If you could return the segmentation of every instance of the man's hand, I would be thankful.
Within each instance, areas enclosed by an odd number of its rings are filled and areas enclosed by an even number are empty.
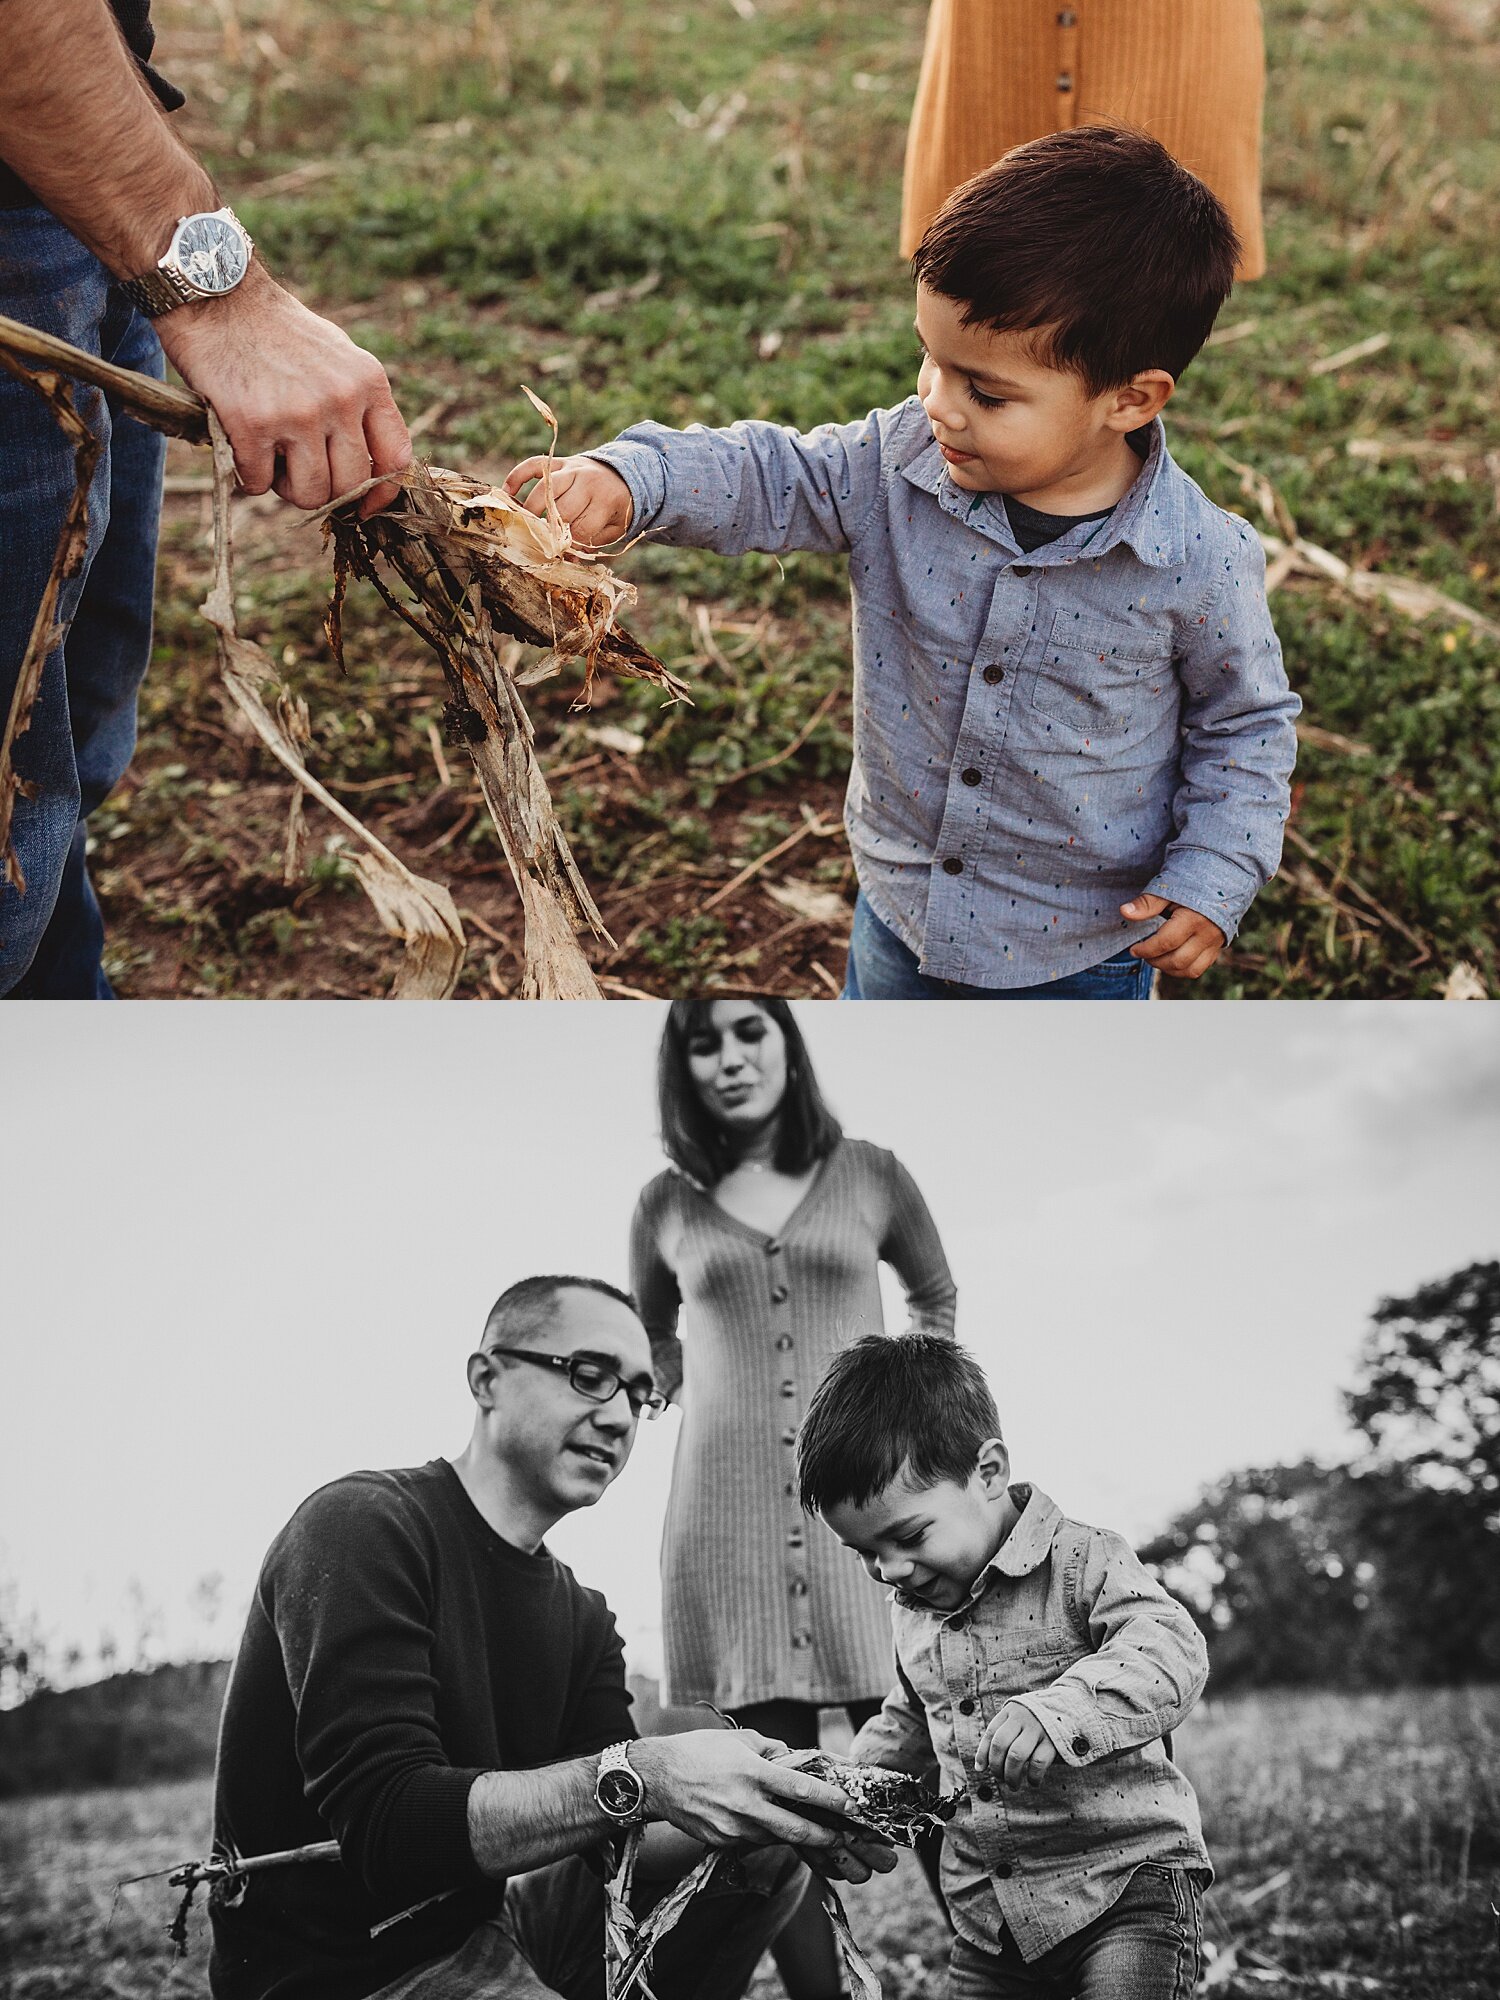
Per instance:
[[[865,1828],[844,1835],[832,1849],[798,1849],[801,1858],[817,1875],[858,1883],[868,1880],[873,1872],[890,1872],[897,1866],[895,1845]]]
[[[1041,1724],[1026,1706],[1008,1700],[982,1734],[975,1755],[976,1769],[989,1768],[1009,1789],[1018,1789],[1024,1784],[1039,1788],[1056,1759],[1058,1753]]]
[[[631,524],[633,505],[629,487],[621,476],[600,461],[582,456],[574,456],[552,463],[551,493],[558,512],[579,545],[598,549],[626,535]],[[504,490],[514,498],[529,481],[538,481],[523,505],[536,516],[546,515],[545,495],[541,477],[548,461],[535,455],[518,463],[507,477]]]
[[[233,448],[240,485],[250,494],[273,491],[299,507],[313,509],[362,484],[375,473],[397,472],[410,463],[413,450],[382,365],[336,326],[307,309],[255,264],[241,286],[226,297],[178,308],[156,322],[164,350],[185,381],[214,407]],[[399,489],[394,483],[375,487],[360,504],[363,517],[390,503]]]
[[[1166,914],[1166,920],[1157,932],[1131,947],[1131,954],[1176,977],[1195,980],[1210,968],[1227,944],[1227,936],[1220,927],[1198,912],[1154,894],[1142,893],[1121,906],[1121,915],[1134,922]]]
[[[709,1846],[780,1843],[793,1846],[822,1871],[855,1881],[866,1879],[874,1863],[867,1855],[868,1837],[845,1821],[836,1829],[804,1816],[808,1808],[842,1819],[850,1801],[836,1786],[771,1760],[786,1747],[751,1730],[705,1730],[675,1736],[639,1738],[630,1744],[630,1759],[646,1787],[647,1810]]]

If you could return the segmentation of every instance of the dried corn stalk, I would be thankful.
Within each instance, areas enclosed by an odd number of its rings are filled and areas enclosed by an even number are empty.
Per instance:
[[[327,623],[330,642],[341,659],[341,610],[349,571],[370,577],[386,602],[436,650],[449,685],[448,724],[470,753],[521,899],[525,929],[524,996],[546,998],[600,997],[575,933],[609,937],[555,818],[519,689],[558,671],[566,657],[584,662],[583,705],[597,669],[653,680],[674,700],[686,699],[686,688],[616,622],[634,590],[572,544],[546,486],[547,518],[536,518],[502,492],[454,473],[413,466],[395,507],[361,524],[349,504],[377,480],[323,512],[335,544],[334,592]],[[350,860],[387,931],[404,939],[407,955],[392,991],[398,997],[447,997],[456,984],[464,953],[463,932],[448,889],[416,877],[310,774],[301,752],[307,740],[297,704],[265,654],[235,630],[229,528],[233,458],[215,425],[215,581],[203,614],[215,627],[225,689],[301,789],[329,809],[362,845]],[[61,584],[75,572],[86,543],[91,439],[59,377],[92,382],[151,427],[200,443],[210,442],[211,414],[198,397],[109,363],[19,322],[0,317],[0,363],[32,382],[77,446],[76,489],[0,745],[0,868],[22,888],[10,838],[11,813],[19,787],[11,747],[27,725],[44,661],[57,641],[55,610]],[[516,673],[517,642],[546,648],[546,657],[528,672]],[[288,867],[301,837],[301,810],[294,801],[288,832]],[[532,397],[553,428],[552,413]]]
[[[964,1794],[961,1789],[942,1795],[903,1773],[833,1758],[818,1750],[793,1752],[783,1761],[841,1789],[850,1802],[845,1818],[890,1840],[913,1847],[924,1834],[938,1830],[952,1818]]]

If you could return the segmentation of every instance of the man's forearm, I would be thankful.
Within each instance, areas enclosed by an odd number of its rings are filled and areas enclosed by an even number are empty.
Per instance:
[[[150,268],[167,247],[173,225],[182,215],[222,205],[207,172],[175,137],[139,72],[105,0],[0,0],[0,156],[116,276],[134,276]]]
[[[591,1756],[535,1770],[487,1772],[477,1778],[468,1796],[468,1832],[476,1863],[485,1874],[498,1877],[537,1867],[592,1846],[613,1830],[615,1823],[599,1808],[594,1795],[599,1757]]]

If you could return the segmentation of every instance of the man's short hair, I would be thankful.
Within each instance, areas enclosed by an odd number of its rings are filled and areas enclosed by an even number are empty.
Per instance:
[[[1000,1434],[999,1416],[987,1380],[974,1358],[950,1338],[918,1331],[897,1337],[873,1334],[859,1340],[836,1355],[815,1392],[798,1436],[796,1458],[801,1506],[813,1514],[841,1504],[864,1505],[895,1482],[905,1468],[912,1483],[923,1488],[949,1479],[966,1484],[974,1471],[982,1443]]]
[[[1145,369],[1162,369],[1178,379],[1203,345],[1232,284],[1241,246],[1228,214],[1210,190],[1148,134],[1122,127],[1084,126],[1046,136],[1014,149],[952,193],[929,226],[912,260],[916,279],[961,307],[963,325],[1038,334],[1037,360],[1076,372],[1092,395],[1122,386]]]
[[[486,1320],[481,1344],[517,1345],[546,1330],[554,1316],[557,1294],[570,1288],[591,1291],[621,1303],[638,1315],[640,1311],[632,1295],[607,1282],[596,1278],[574,1275],[546,1275],[525,1278],[510,1286],[494,1303]]]

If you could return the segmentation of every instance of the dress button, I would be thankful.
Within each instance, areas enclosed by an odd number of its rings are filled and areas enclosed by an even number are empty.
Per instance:
[[[792,1336],[784,1333],[777,1337],[775,1344],[777,1349],[784,1352],[790,1350],[794,1344]]]
[[[966,1716],[973,1714],[976,1708],[976,1704],[972,1699],[964,1698],[958,1704],[958,1709],[960,1713]]]
[[[786,1428],[782,1434],[782,1441],[785,1446],[794,1446],[797,1439],[797,1431],[793,1428]],[[789,1494],[793,1490],[789,1485],[786,1490]]]
[[[806,1578],[798,1577],[793,1579],[789,1587],[791,1594],[795,1597],[806,1597],[809,1587]]]
[[[770,1298],[773,1304],[782,1304],[790,1297],[788,1287],[783,1284],[778,1284],[770,1291]]]
[[[1023,578],[1028,577],[1033,573],[1033,565],[1018,564],[1013,567],[1012,574],[1017,577]]]
[[[792,1530],[787,1537],[787,1546],[792,1549],[801,1549],[804,1545],[804,1536],[800,1530]]]
[[[784,1486],[783,1492],[786,1497],[794,1497],[795,1491],[794,1483],[788,1481]],[[792,1434],[790,1441],[795,1443],[795,1434]]]
[[[962,860],[954,855],[944,859],[942,865],[944,872],[950,875],[957,875],[962,874],[964,865]]]
[[[769,1256],[779,1255],[782,1249],[781,1241],[774,1239],[769,1239],[764,1246],[765,1254]]]
[[[795,1397],[796,1392],[796,1385],[794,1380],[784,1379],[780,1385],[780,1394],[785,1398]]]
[[[967,786],[973,787],[979,785],[982,780],[982,774],[980,770],[974,767],[968,767],[961,774],[962,782]]]
[[[1002,681],[1004,676],[1004,668],[997,663],[990,663],[983,668],[983,679],[987,684],[996,685]]]
[[[987,1782],[982,1782],[975,1787],[974,1797],[982,1803],[990,1803],[994,1796],[993,1787]]]
[[[1000,1861],[996,1866],[993,1872],[1000,1879],[1009,1879],[1014,1873],[1013,1864],[1007,1861]]]
[[[794,1649],[801,1650],[809,1646],[811,1642],[811,1634],[803,1632],[797,1632],[792,1635],[792,1645]]]
[[[1073,1738],[1071,1747],[1074,1753],[1080,1757],[1085,1755],[1089,1752],[1090,1746],[1089,1738],[1081,1734]]]

